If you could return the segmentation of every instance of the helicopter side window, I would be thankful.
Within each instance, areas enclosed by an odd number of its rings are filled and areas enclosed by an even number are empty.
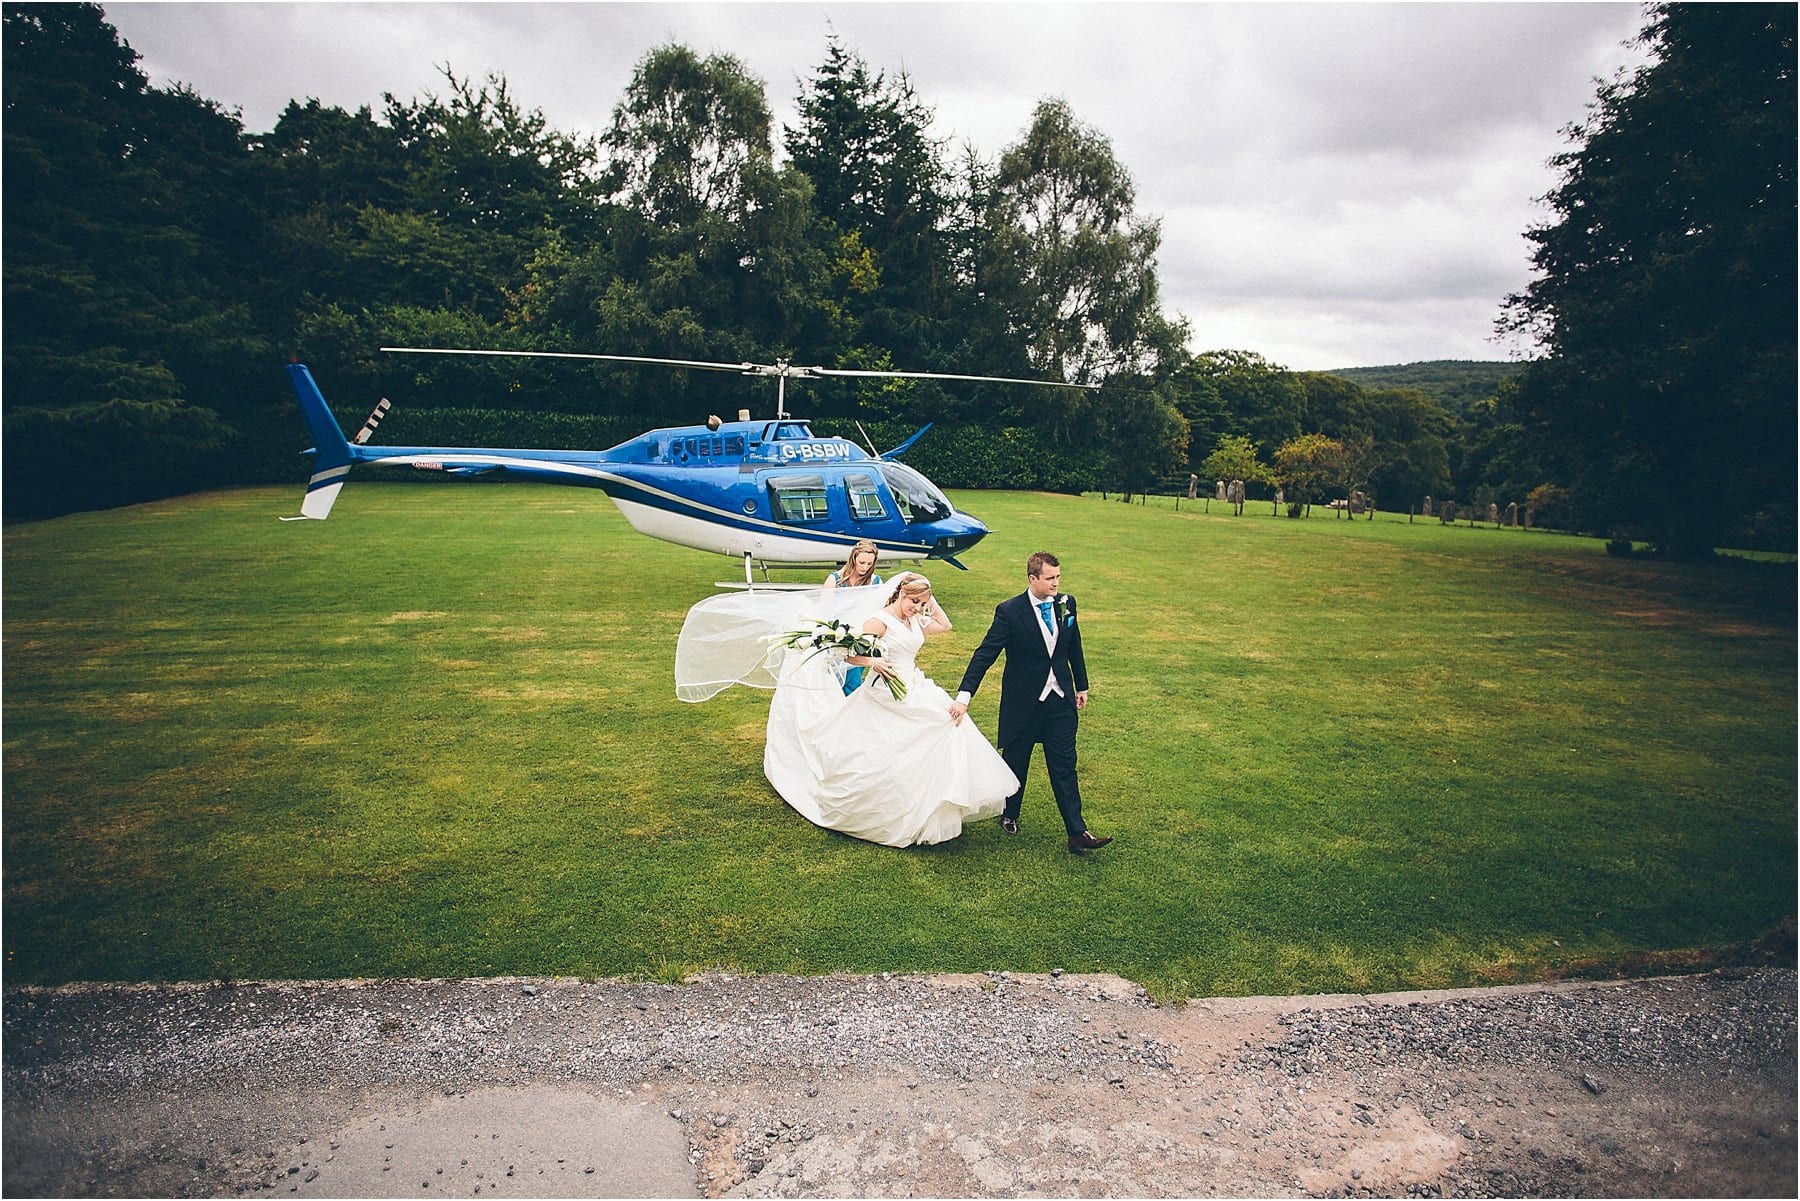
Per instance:
[[[819,521],[828,518],[825,484],[822,474],[781,476],[770,479],[768,485],[772,512],[778,520],[793,521]]]
[[[947,498],[922,474],[901,463],[890,461],[879,463],[878,468],[891,489],[900,508],[902,517],[908,522],[937,521],[949,516],[954,512]]]
[[[724,454],[732,457],[741,457],[745,452],[745,441],[743,435],[727,435],[724,440]]]
[[[872,475],[852,473],[844,476],[852,515],[859,520],[879,519],[888,516]]]

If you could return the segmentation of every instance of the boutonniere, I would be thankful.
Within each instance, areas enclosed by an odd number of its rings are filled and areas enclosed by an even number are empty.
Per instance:
[[[1054,608],[1060,625],[1064,628],[1071,628],[1075,619],[1072,609],[1072,599],[1066,594],[1059,594],[1055,597]]]

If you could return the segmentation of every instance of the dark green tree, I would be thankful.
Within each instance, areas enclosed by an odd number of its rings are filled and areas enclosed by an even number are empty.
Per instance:
[[[271,132],[247,138],[261,193],[264,218],[261,283],[257,293],[259,323],[274,332],[281,349],[297,354],[301,349],[296,326],[302,315],[335,304],[356,307],[373,303],[397,282],[387,277],[363,278],[357,259],[364,211],[397,212],[406,210],[408,187],[398,138],[392,129],[377,122],[367,106],[352,114],[311,99],[304,103],[289,101]]]
[[[443,403],[564,408],[587,401],[576,375],[529,361],[383,356],[376,348],[386,344],[481,348],[565,348],[554,317],[584,314],[590,306],[544,285],[561,253],[597,244],[601,213],[595,143],[554,131],[541,112],[519,106],[503,78],[491,77],[479,86],[445,68],[446,93],[403,102],[390,95],[379,123],[366,108],[352,114],[311,102],[289,105],[271,133],[250,140],[268,194],[266,262],[277,264],[261,294],[280,302],[268,325],[282,332],[288,349],[333,372],[332,392],[370,404],[382,393],[400,392],[411,409]]]
[[[1211,452],[1221,434],[1237,434],[1265,447],[1279,446],[1300,435],[1307,409],[1307,393],[1298,376],[1250,351],[1219,350],[1196,355],[1176,372],[1175,380],[1179,406],[1194,428],[1191,453],[1198,462]]]
[[[771,119],[763,83],[732,55],[702,57],[685,46],[669,43],[650,52],[638,64],[604,140],[610,159],[606,180],[609,191],[648,220],[659,225],[690,228],[707,216],[732,217],[763,201],[763,178],[771,171]]]
[[[1153,485],[1185,467],[1189,434],[1187,422],[1167,399],[1152,389],[1123,388],[1106,397],[1098,410],[1099,435],[1110,485],[1128,495],[1149,490]]]
[[[270,356],[250,314],[252,289],[236,267],[254,255],[259,218],[236,118],[185,89],[153,90],[136,66],[137,57],[94,5],[10,5],[4,13],[4,303],[5,505],[9,516],[27,516],[154,498],[199,486],[258,387]]]
[[[771,138],[772,122],[761,82],[731,55],[700,56],[684,46],[669,43],[641,59],[604,140],[610,160],[603,182],[616,202],[607,218],[619,276],[595,302],[597,343],[622,353],[727,361],[791,358],[802,348],[822,358],[836,357],[837,328],[818,298],[831,264],[821,247],[811,242],[812,184],[801,171],[774,166]],[[651,413],[693,416],[687,381],[678,374],[637,373],[636,396]],[[707,382],[706,396],[757,404],[764,393]]]
[[[884,355],[896,365],[915,370],[963,370],[944,358],[953,282],[943,230],[949,205],[947,176],[938,146],[927,133],[932,117],[904,75],[892,80],[840,45],[834,35],[828,42],[826,59],[798,99],[800,122],[786,133],[785,144],[793,165],[811,180],[819,233],[835,266],[826,303],[835,306],[847,339],[864,347],[858,353],[866,362]],[[902,393],[936,390],[910,385]]]
[[[1497,396],[1470,403],[1456,422],[1456,432],[1451,444],[1451,470],[1466,494],[1471,495],[1474,488],[1484,486],[1490,488],[1502,505],[1512,502],[1523,503],[1527,494],[1550,477],[1539,448],[1531,438],[1516,405],[1517,383],[1510,380],[1503,382]]]
[[[1577,508],[1597,514],[1612,531],[1652,538],[1672,557],[1708,556],[1735,513],[1781,506],[1791,547],[1795,473],[1796,191],[1795,7],[1783,4],[1667,4],[1653,7],[1642,37],[1655,59],[1630,77],[1604,85],[1588,119],[1567,131],[1574,147],[1554,160],[1563,180],[1546,198],[1554,219],[1529,231],[1537,277],[1523,293],[1508,298],[1501,328],[1536,338],[1546,355],[1526,369],[1519,394],[1528,427]]]
[[[1338,375],[1315,372],[1303,372],[1295,376],[1305,396],[1303,423],[1305,428],[1317,430],[1333,437],[1352,437],[1369,434],[1371,429],[1365,391],[1361,386]]]
[[[1002,154],[994,180],[981,279],[993,310],[1023,342],[1032,369],[1053,377],[1086,382],[1124,374],[1154,376],[1185,339],[1185,330],[1161,315],[1155,255],[1160,243],[1160,222],[1135,213],[1135,186],[1104,136],[1077,120],[1065,100],[1041,101],[1023,140]]]
[[[1435,400],[1414,388],[1389,388],[1370,391],[1364,395],[1372,434],[1382,452],[1372,477],[1373,492],[1386,509],[1410,509],[1428,495],[1443,499],[1451,490],[1450,452],[1455,423]]]

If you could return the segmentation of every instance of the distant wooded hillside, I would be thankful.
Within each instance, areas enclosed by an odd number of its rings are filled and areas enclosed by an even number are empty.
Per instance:
[[[1336,369],[1323,373],[1347,379],[1369,390],[1399,387],[1414,388],[1437,400],[1453,416],[1461,417],[1470,404],[1493,396],[1502,381],[1518,374],[1524,368],[1522,363],[1493,361],[1437,360],[1397,365]]]

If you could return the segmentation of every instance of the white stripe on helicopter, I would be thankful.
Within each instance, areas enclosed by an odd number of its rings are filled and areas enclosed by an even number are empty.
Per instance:
[[[491,466],[570,474],[625,485],[702,514],[713,514],[738,524],[778,532],[779,544],[800,550],[853,545],[858,539],[844,535],[823,533],[808,537],[793,537],[793,527],[701,503],[609,471],[559,461],[518,459],[503,456],[471,454],[428,454],[363,458],[359,463],[375,466],[411,465],[416,467]],[[719,522],[621,499],[607,494],[636,530],[698,549],[713,550],[719,545]],[[714,537],[698,542],[655,531],[671,531],[681,527],[643,520],[626,511],[627,504],[641,511],[669,514],[670,519],[697,523],[714,532]],[[878,548],[910,558],[927,556],[930,545],[877,541]],[[314,476],[315,482],[334,473],[348,473],[348,466]],[[718,553],[743,554],[744,549],[733,549]]]

